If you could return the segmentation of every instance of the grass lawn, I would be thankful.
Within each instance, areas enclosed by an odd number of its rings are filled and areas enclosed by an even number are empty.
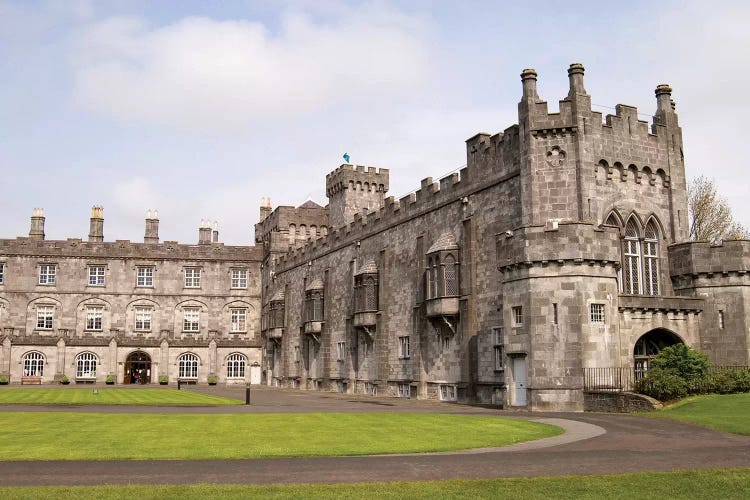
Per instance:
[[[140,499],[154,499],[173,498],[185,499],[262,497],[267,498],[368,498],[449,499],[459,498],[482,499],[593,499],[676,499],[729,499],[750,497],[750,468],[709,470],[593,476],[576,476],[549,478],[515,478],[507,479],[345,484],[331,485],[277,485],[265,486],[247,485],[127,486],[66,487],[0,487],[0,497],[10,499],[63,498]]]
[[[62,387],[53,389],[19,388],[0,388],[0,404],[49,404],[72,405],[76,404],[95,405],[229,405],[243,404],[243,401],[187,391],[179,391],[172,389],[114,389],[98,388],[98,394],[94,394],[92,389]]]
[[[722,395],[715,394],[691,397],[669,406],[660,411],[644,414],[648,416],[663,418],[669,418],[685,422],[694,423],[722,431],[745,435],[750,435],[750,393]]]
[[[431,414],[216,414],[117,414],[0,412],[0,457],[4,460],[100,460],[123,459],[224,459],[358,455],[442,451],[492,446],[500,446],[557,435],[563,431],[558,427],[532,422],[491,417]]]

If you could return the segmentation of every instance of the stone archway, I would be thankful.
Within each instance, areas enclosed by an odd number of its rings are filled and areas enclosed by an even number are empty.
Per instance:
[[[667,329],[657,328],[650,331],[641,336],[635,344],[633,352],[635,379],[637,380],[643,377],[648,369],[651,360],[664,348],[672,345],[684,343],[680,337]]]
[[[124,367],[124,384],[151,384],[151,357],[146,353],[142,351],[134,351],[128,355]]]

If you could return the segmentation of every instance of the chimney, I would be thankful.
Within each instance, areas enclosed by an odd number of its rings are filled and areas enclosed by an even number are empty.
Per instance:
[[[212,237],[212,241],[213,243],[217,243],[219,242],[219,238],[218,223],[219,222],[215,221],[214,222]]]
[[[569,91],[568,98],[571,98],[578,94],[582,94],[586,95],[586,91],[584,87],[584,66],[580,63],[571,63],[568,70],[569,80]]]
[[[528,68],[523,70],[521,74],[523,94],[523,99],[535,102],[539,100],[539,97],[537,93],[537,73],[534,69]]]
[[[158,232],[159,226],[158,211],[149,209],[146,214],[145,229],[144,243],[155,244],[159,244],[159,239]]]
[[[210,223],[206,220],[201,220],[199,231],[199,237],[198,244],[202,245],[211,243],[211,230]]]
[[[91,210],[90,229],[88,242],[103,242],[103,207],[94,205]]]
[[[34,208],[32,212],[31,222],[29,234],[29,238],[33,240],[44,240],[45,238],[44,227],[45,223],[44,210],[41,208]]]
[[[271,201],[270,196],[268,199],[264,198],[261,199],[260,214],[260,221],[258,222],[263,222],[267,216],[271,214],[272,210],[271,205]]]

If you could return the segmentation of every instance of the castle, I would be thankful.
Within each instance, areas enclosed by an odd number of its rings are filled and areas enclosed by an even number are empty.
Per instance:
[[[682,136],[669,85],[656,87],[656,111],[651,125],[639,120],[636,108],[618,104],[614,116],[592,111],[581,63],[569,67],[569,92],[552,114],[537,93],[537,72],[524,69],[517,123],[494,135],[480,133],[467,140],[467,163],[460,171],[439,180],[424,179],[418,190],[398,200],[388,196],[389,170],[343,164],[325,178],[329,205],[261,206],[255,247],[225,247],[202,226],[197,246],[151,239],[148,219],[144,243],[103,243],[95,206],[89,241],[44,242],[42,217],[35,213],[29,237],[0,241],[0,323],[4,335],[0,370],[15,381],[33,372],[29,355],[44,358],[44,382],[77,370],[87,352],[103,367],[95,376],[114,375],[120,383],[131,381],[134,356],[149,357],[149,374],[202,382],[213,376],[221,383],[252,381],[291,388],[495,404],[541,410],[583,410],[585,370],[595,368],[621,368],[642,374],[653,356],[665,346],[682,342],[708,353],[714,364],[750,365],[750,241],[690,242]],[[139,328],[140,308],[150,308],[150,331]],[[246,278],[246,288],[234,287],[236,271]],[[142,276],[153,278],[152,287],[140,285]],[[103,271],[104,285],[90,284]],[[56,274],[53,286],[48,282],[50,269]]]

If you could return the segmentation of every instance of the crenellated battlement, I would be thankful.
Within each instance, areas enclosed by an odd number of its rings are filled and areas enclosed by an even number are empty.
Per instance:
[[[714,243],[702,241],[679,243],[669,247],[669,253],[670,273],[673,279],[686,278],[719,278],[731,275],[750,275],[750,240],[732,240]]]
[[[332,197],[336,193],[346,190],[371,192],[372,191],[384,193],[388,191],[389,187],[389,170],[385,168],[366,167],[361,165],[343,164],[326,176],[326,192],[328,197]]]

